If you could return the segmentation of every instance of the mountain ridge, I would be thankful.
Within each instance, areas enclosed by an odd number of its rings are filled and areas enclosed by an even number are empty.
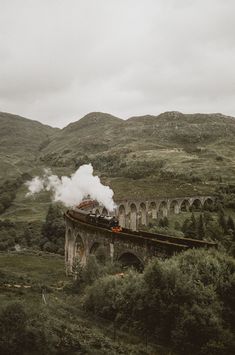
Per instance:
[[[192,113],[183,113],[179,111],[166,111],[156,115],[152,114],[147,114],[128,117],[127,119],[121,118],[106,112],[94,111],[88,113],[81,117],[76,120],[69,123],[62,128],[58,127],[54,127],[48,124],[43,123],[37,120],[26,117],[20,115],[2,111],[0,111],[0,122],[4,118],[13,120],[15,121],[20,120],[24,122],[33,122],[40,125],[54,130],[61,131],[69,127],[73,127],[77,124],[85,123],[85,121],[89,120],[89,123],[97,123],[104,120],[111,119],[114,123],[114,121],[119,122],[126,122],[134,120],[145,119],[154,119],[163,117],[166,118],[172,117],[177,118],[185,116],[195,116],[193,117],[199,116],[208,117],[213,116],[218,118],[235,120],[235,117],[230,115],[226,115],[222,113],[214,112],[216,113],[202,113],[198,112]]]
[[[28,121],[33,122],[40,125],[45,126],[49,128],[55,129],[59,129],[60,128],[49,126],[51,125],[45,124],[43,123],[37,120],[36,120],[26,117],[20,115],[7,112],[1,111],[0,112],[0,121],[2,121],[4,119],[9,119],[14,121],[21,120],[22,122],[26,122]]]
[[[234,140],[235,132],[235,118],[220,114],[185,114],[175,111],[168,111],[156,116],[150,115],[130,117],[127,121],[103,112],[92,112],[73,122],[62,129],[54,128],[32,120],[9,114],[9,119],[7,113],[0,113],[0,162],[1,172],[0,179],[10,177],[17,173],[28,172],[32,175],[39,172],[45,167],[49,167],[60,174],[66,174],[73,171],[82,164],[91,162],[95,170],[118,194],[121,190],[121,196],[134,193],[139,190],[138,194],[146,194],[147,188],[154,193],[154,186],[169,186],[162,191],[188,194],[193,185],[196,193],[211,193],[220,180],[230,182],[235,174]]]

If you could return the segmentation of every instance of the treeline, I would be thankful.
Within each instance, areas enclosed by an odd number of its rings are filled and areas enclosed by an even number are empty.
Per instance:
[[[9,304],[2,309],[0,313],[0,354],[13,355],[50,354],[61,355],[81,353],[82,347],[76,335],[66,327],[66,325],[60,321],[55,321],[50,317],[48,320],[48,314],[43,309],[41,312],[34,310],[27,311],[25,307],[19,302]]]
[[[144,157],[139,157],[137,153],[129,148],[124,148],[119,151],[114,153],[100,153],[95,155],[93,154],[86,154],[82,155],[78,158],[70,160],[70,164],[74,165],[76,169],[80,166],[84,164],[92,163],[95,170],[110,177],[120,177],[129,178],[134,180],[145,179],[146,177],[153,176],[160,181],[173,180],[182,182],[183,181],[194,184],[201,183],[204,181],[205,176],[188,170],[181,172],[167,168],[167,159],[160,159],[152,158],[144,159]],[[222,181],[221,177],[213,175],[209,177],[209,181],[215,181],[221,183]],[[61,165],[64,166],[63,158],[61,155]]]
[[[0,220],[0,251],[12,250],[26,248],[30,248],[37,249],[41,238],[41,226],[40,222],[22,222],[24,223],[13,222],[10,220],[6,219],[4,220]]]
[[[202,239],[208,238],[221,240],[221,237],[228,234],[235,236],[235,226],[233,218],[231,216],[227,216],[221,211],[216,219],[213,218],[210,213],[201,214],[196,218],[194,214],[192,213],[191,217],[185,220],[182,226],[182,230],[185,235],[193,238]]]
[[[114,342],[108,334],[104,334],[104,330],[100,330],[88,321],[84,321],[84,316],[81,320],[77,314],[77,305],[75,308],[73,303],[66,299],[66,304],[61,303],[54,305],[43,306],[37,301],[37,305],[27,300],[27,302],[10,302],[5,305],[0,307],[0,355],[76,355],[81,354],[85,355],[92,354],[109,355],[144,354],[145,347],[141,344],[135,345]],[[33,300],[36,294],[32,294]],[[56,301],[59,298],[55,297]]]
[[[225,214],[224,205],[220,202],[213,206],[209,206],[205,208],[194,211],[199,213],[192,212],[190,216],[186,218],[183,222],[176,221],[172,227],[171,221],[171,217],[164,217],[155,222],[152,221],[149,225],[150,231],[154,232],[169,233],[179,237],[192,238],[202,240],[214,241],[217,242],[227,250],[229,254],[235,256],[235,222],[231,215],[227,215],[228,209]]]
[[[219,186],[217,190],[218,200],[221,201],[221,202],[225,208],[227,208],[235,210],[235,185],[233,184],[224,184],[220,186]]]
[[[9,250],[11,250],[15,246],[17,238],[16,226],[15,223],[12,222],[8,220],[2,221],[0,219],[0,251]]]
[[[165,165],[165,161],[161,160],[148,161],[144,160],[140,160],[136,161],[136,154],[132,154],[132,159],[127,162],[126,158],[127,154],[131,153],[133,151],[130,149],[122,149],[119,153],[111,154],[91,156],[84,155],[75,162],[75,167],[77,168],[84,164],[92,163],[95,170],[102,172],[102,174],[106,174],[111,177],[121,176],[125,178],[130,178],[135,180],[139,179],[146,178],[146,174],[149,176],[155,174],[157,174],[159,169],[160,169]]]
[[[200,213],[198,217],[193,212],[190,217],[185,219],[181,227],[177,221],[175,225],[176,230],[180,230],[186,238],[193,238],[201,240],[215,241],[227,251],[231,255],[235,258],[235,224],[234,219],[229,215],[227,217],[225,213],[222,208],[216,215],[208,212]]]
[[[41,236],[39,243],[40,249],[48,252],[57,253],[62,255],[64,254],[65,232],[65,225],[63,217],[63,210],[60,205],[55,204],[51,204],[49,207],[45,222],[42,227]]]
[[[65,228],[63,216],[63,211],[60,205],[55,204],[51,204],[49,207],[45,222],[43,224],[39,222],[34,222],[16,223],[9,220],[0,220],[0,251],[11,250],[29,248],[38,250],[42,250],[48,252],[57,253],[63,255],[64,253],[64,248]]]
[[[234,259],[218,251],[191,250],[166,260],[154,260],[147,266],[142,274],[132,271],[123,274],[99,276],[96,268],[97,279],[85,289],[83,304],[85,310],[114,322],[115,326],[122,329],[134,329],[142,334],[143,338],[148,338],[156,343],[169,346],[180,354],[200,354],[207,355],[218,354],[231,355],[235,353],[235,341],[234,337],[235,329],[235,313],[234,309],[235,299],[235,264]]]
[[[4,212],[7,208],[9,208],[14,199],[15,199],[18,188],[27,180],[30,179],[30,175],[26,173],[24,173],[19,177],[15,179],[9,180],[7,180],[0,185],[0,214]]]

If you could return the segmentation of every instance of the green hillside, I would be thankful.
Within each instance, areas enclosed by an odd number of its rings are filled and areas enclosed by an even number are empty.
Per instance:
[[[61,175],[71,173],[82,164],[91,162],[102,180],[114,189],[116,199],[123,198],[144,198],[164,196],[176,196],[202,194],[213,194],[220,183],[235,183],[235,119],[221,114],[184,114],[177,112],[166,112],[156,116],[150,116],[132,117],[126,121],[105,113],[93,112],[62,129],[53,128],[25,118],[5,113],[0,113],[0,181],[2,185],[6,179],[16,179],[26,172],[33,176],[41,173],[44,167],[50,167],[54,173]],[[48,194],[43,194],[34,200],[25,198],[26,188],[21,180],[17,184],[17,190],[9,208],[2,214],[1,218],[13,218],[21,221],[25,218],[32,220],[44,218],[50,200]]]
[[[27,320],[24,326],[25,339],[36,339],[41,351],[40,335],[49,341],[50,348],[66,350],[59,353],[68,355],[77,343],[83,354],[168,354],[177,349],[189,349],[184,353],[192,353],[192,349],[203,349],[203,353],[232,353],[233,318],[231,314],[233,302],[232,293],[233,259],[235,252],[235,173],[235,119],[218,114],[204,115],[200,114],[186,115],[176,112],[167,112],[157,116],[132,117],[126,121],[108,114],[91,113],[62,129],[55,129],[27,119],[7,114],[0,114],[0,269],[0,284],[1,292],[0,323],[5,324],[5,315],[10,311],[14,316],[14,328],[17,311]],[[177,214],[169,213],[167,217],[149,220],[147,226],[140,226],[156,233],[194,238],[218,243],[218,251],[194,250],[162,260],[158,258],[141,273],[129,272],[100,258],[91,255],[85,268],[78,267],[76,281],[72,282],[64,275],[63,264],[65,228],[62,205],[52,204],[49,193],[45,191],[30,198],[26,197],[27,190],[25,181],[38,174],[42,174],[44,168],[48,167],[59,176],[72,174],[80,165],[91,162],[102,181],[114,189],[116,199],[166,197],[217,193],[218,201],[212,206],[206,206]],[[7,327],[2,327],[3,348],[7,349],[19,337],[9,332]],[[8,302],[17,300],[21,305],[12,305]],[[125,272],[125,277],[119,277],[121,270]],[[171,346],[172,351],[161,346]],[[141,342],[145,337],[145,345]]]
[[[28,171],[36,166],[35,161],[41,149],[50,141],[51,137],[58,129],[47,126],[35,121],[19,116],[6,113],[0,112],[0,181],[6,179],[17,177],[24,172]]]
[[[101,113],[91,113],[60,131],[41,152],[40,160],[43,164],[58,167],[71,167],[71,170],[83,163],[92,162],[96,172],[102,176],[103,180],[111,184],[118,198],[131,197],[144,197],[164,195],[184,195],[212,193],[220,181],[228,182],[234,180],[235,166],[234,142],[235,128],[235,119],[219,114],[195,114],[187,115],[177,112],[167,112],[157,116],[148,116],[134,117],[124,121],[110,115]]]
[[[85,116],[78,121],[70,124],[63,129],[51,140],[50,144],[41,151],[41,160],[52,165],[57,166],[72,165],[84,154],[90,154],[94,155],[105,152],[111,149],[115,143],[114,140],[115,139],[114,134],[120,136],[124,133],[123,128],[126,122],[109,114],[93,112]]]

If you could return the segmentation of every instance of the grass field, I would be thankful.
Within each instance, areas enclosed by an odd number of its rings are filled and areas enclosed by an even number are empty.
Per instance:
[[[1,219],[9,219],[15,222],[20,222],[24,221],[30,222],[35,221],[39,221],[44,222],[48,209],[49,205],[51,202],[50,198],[49,193],[45,192],[38,194],[33,197],[26,197],[27,192],[27,188],[24,184],[18,189],[15,200],[12,203],[10,207],[1,215]]]
[[[68,175],[75,171],[76,167],[82,164],[90,162],[96,165],[95,172],[111,185],[114,190],[116,198],[130,198],[141,196],[141,198],[169,196],[179,196],[197,194],[213,194],[216,188],[220,182],[235,182],[235,169],[234,140],[235,120],[226,116],[213,114],[209,115],[198,114],[188,115],[172,112],[166,112],[158,116],[145,116],[134,118],[124,121],[110,115],[95,112],[89,114],[80,120],[69,125],[61,130],[48,127],[27,119],[7,114],[0,113],[0,138],[1,142],[0,157],[0,181],[27,172],[34,176],[40,173],[44,167],[51,167],[54,173]],[[24,212],[28,217],[31,206],[34,214],[42,211],[26,201],[20,190],[16,200],[15,210],[9,212],[16,212],[16,217],[22,219]],[[142,163],[149,163],[141,172],[134,176],[139,167]],[[152,170],[154,164],[159,167]]]
[[[66,280],[64,264],[64,258],[60,256],[51,254],[52,255],[46,254],[42,255],[38,254],[22,253],[15,253],[0,253],[0,287],[1,291],[0,296],[0,305],[2,307],[10,301],[20,301],[28,307],[41,307],[43,303],[41,292],[41,287],[52,290],[56,289],[64,285]],[[50,295],[51,299],[57,297],[53,291]]]
[[[48,254],[40,255],[40,253],[36,254],[12,253],[0,253],[0,270],[3,272],[13,276],[20,279],[20,278],[39,283],[49,286],[55,286],[59,283],[66,280],[64,262],[64,258],[61,256],[52,254]]]
[[[64,261],[63,257],[47,254],[37,255],[26,253],[7,253],[9,254],[0,253],[0,310],[9,303],[17,301],[23,304],[29,314],[37,311],[43,314],[49,322],[54,324],[58,327],[62,324],[79,339],[80,344],[86,349],[85,353],[91,355],[95,354],[100,355],[131,354],[141,355],[148,354],[165,355],[170,353],[165,349],[160,346],[150,343],[147,349],[143,339],[140,336],[126,332],[117,329],[115,333],[115,342],[113,338],[113,323],[102,319],[97,319],[83,312],[80,306],[81,302],[80,296],[63,290],[62,286],[72,281],[65,276]],[[43,299],[41,286],[43,285],[46,304]],[[17,285],[26,285],[32,288],[14,287]],[[6,274],[8,279],[8,287],[5,281]]]

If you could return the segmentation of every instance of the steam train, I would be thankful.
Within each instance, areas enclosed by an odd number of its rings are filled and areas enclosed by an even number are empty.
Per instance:
[[[114,216],[107,216],[99,214],[93,213],[91,211],[96,205],[97,207],[97,202],[92,200],[87,200],[89,201],[84,201],[77,206],[68,211],[69,215],[74,218],[86,223],[92,224],[102,228],[109,229],[117,233],[121,231],[122,229],[119,225],[119,220]]]
[[[99,204],[95,201],[87,200],[82,202],[77,206],[67,211],[66,214],[72,218],[88,224],[110,230],[115,233],[119,233],[120,231],[120,236],[128,238],[133,242],[133,236],[136,243],[137,239],[142,244],[150,243],[161,248],[170,252],[174,252],[184,250],[188,248],[213,247],[217,248],[217,243],[194,239],[188,238],[177,237],[168,235],[152,233],[141,230],[142,231],[135,231],[125,228],[120,227],[119,221],[116,217],[106,216],[98,213],[92,213],[92,210]]]

